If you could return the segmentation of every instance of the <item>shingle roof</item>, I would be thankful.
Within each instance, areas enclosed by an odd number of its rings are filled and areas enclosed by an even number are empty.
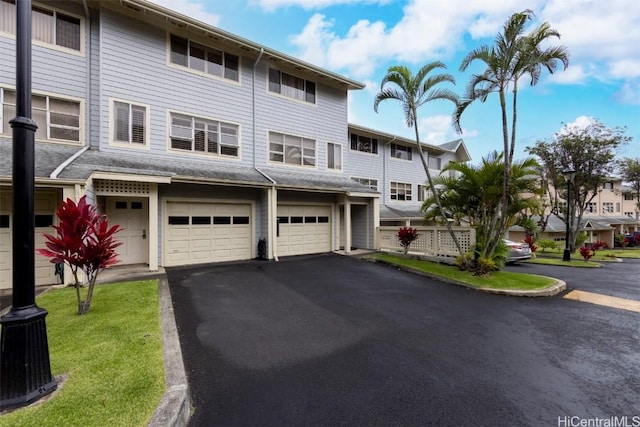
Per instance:
[[[315,189],[342,192],[352,192],[378,194],[378,192],[351,179],[341,174],[324,174],[300,170],[290,171],[271,168],[260,168],[265,174],[275,181],[278,186],[297,188]]]
[[[70,145],[39,142],[35,144],[35,178],[49,178],[52,172],[63,162],[81,149],[82,147]],[[13,146],[11,139],[0,139],[0,177],[11,177],[13,164],[12,158]]]
[[[424,215],[421,211],[419,206],[398,206],[380,205],[380,220],[391,220],[414,219],[423,219]]]

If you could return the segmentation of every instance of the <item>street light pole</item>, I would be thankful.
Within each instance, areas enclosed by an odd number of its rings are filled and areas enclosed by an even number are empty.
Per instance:
[[[567,195],[566,228],[565,243],[565,247],[563,255],[563,261],[571,262],[570,235],[570,226],[572,217],[571,212],[571,187],[576,171],[570,167],[562,171],[565,180],[567,185]]]
[[[25,406],[54,391],[57,385],[51,374],[45,319],[47,311],[35,305],[35,231],[34,214],[35,150],[34,139],[37,126],[31,117],[31,0],[18,0],[16,4],[16,115],[10,122],[13,133],[13,172],[13,217],[12,238],[13,262],[12,308],[8,314],[0,318],[2,328],[0,340],[0,410]]]

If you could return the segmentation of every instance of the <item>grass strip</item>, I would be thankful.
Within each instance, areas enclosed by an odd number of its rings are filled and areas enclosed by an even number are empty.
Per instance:
[[[477,276],[453,266],[396,255],[383,253],[373,254],[371,258],[396,265],[426,273],[432,276],[460,282],[478,288],[488,288],[504,290],[536,290],[543,289],[554,284],[556,279],[541,276],[521,273],[502,271],[495,272],[487,276]]]
[[[46,320],[52,372],[55,377],[66,375],[66,380],[59,390],[41,403],[17,410],[0,416],[0,426],[32,426],[36,427],[83,426],[145,426],[152,416],[165,391],[165,387],[159,307],[158,280],[150,280],[96,286],[90,311],[81,317],[76,314],[76,298],[74,288],[55,289],[42,295],[37,299],[37,304],[49,312]]]
[[[597,268],[602,267],[602,264],[592,261],[586,261],[582,259],[576,259],[574,256],[570,262],[564,261],[560,258],[552,257],[538,256],[524,262],[535,264],[550,265],[571,267],[582,268]]]

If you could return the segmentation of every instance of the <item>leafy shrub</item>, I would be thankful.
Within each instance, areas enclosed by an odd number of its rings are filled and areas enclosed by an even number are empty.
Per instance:
[[[615,236],[615,240],[618,245],[624,249],[625,247],[629,245],[630,241],[630,239],[624,234],[618,234]]]
[[[532,253],[535,253],[537,250],[537,245],[535,244],[536,238],[535,240],[535,236],[531,235],[527,235],[524,240],[525,243],[529,246]]]
[[[586,241],[588,237],[586,232],[583,231],[583,232],[578,233],[578,234],[575,241],[576,247],[582,246]]]
[[[400,227],[397,233],[397,237],[400,244],[404,249],[404,253],[407,253],[412,242],[416,240],[419,236],[416,228],[408,227]]]
[[[550,239],[542,239],[537,242],[537,245],[541,248],[543,253],[545,252],[545,249],[557,249],[558,247],[558,243]]]
[[[581,255],[584,259],[586,261],[593,257],[595,255],[595,251],[590,248],[592,247],[582,246],[579,251]]]

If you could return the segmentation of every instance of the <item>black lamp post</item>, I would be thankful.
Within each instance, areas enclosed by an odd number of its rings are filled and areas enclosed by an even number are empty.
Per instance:
[[[575,169],[569,167],[562,171],[563,176],[567,185],[567,199],[566,224],[565,249],[563,255],[563,261],[571,261],[570,236],[570,226],[572,217],[571,214],[571,186],[576,173]]]
[[[13,263],[12,310],[0,319],[2,330],[0,340],[0,410],[25,406],[55,390],[57,385],[51,374],[45,319],[47,311],[35,305],[35,234],[34,211],[35,152],[34,139],[37,126],[31,117],[31,0],[18,0],[16,4],[17,21],[16,32],[16,117],[10,121],[13,132],[13,230],[12,235]]]

